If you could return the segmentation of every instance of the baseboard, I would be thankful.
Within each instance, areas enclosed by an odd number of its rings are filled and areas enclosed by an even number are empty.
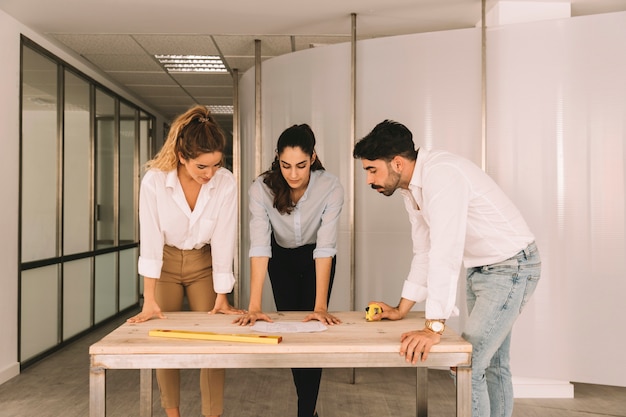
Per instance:
[[[567,381],[523,377],[513,377],[514,398],[574,398],[574,385]]]
[[[20,371],[20,366],[18,362],[13,363],[15,364],[10,365],[5,368],[0,370],[0,385],[18,375],[19,375]]]

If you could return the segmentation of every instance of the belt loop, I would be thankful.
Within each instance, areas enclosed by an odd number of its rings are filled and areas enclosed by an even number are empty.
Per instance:
[[[532,243],[523,249],[523,253],[524,253],[526,259],[529,259],[531,252],[530,247],[532,244]]]

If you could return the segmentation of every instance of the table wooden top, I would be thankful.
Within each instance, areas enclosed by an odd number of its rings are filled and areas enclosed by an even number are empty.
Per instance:
[[[334,312],[342,321],[340,325],[328,326],[326,331],[305,333],[268,333],[282,336],[282,342],[278,344],[267,344],[164,338],[147,335],[153,329],[179,330],[233,334],[264,334],[253,331],[249,326],[240,326],[232,323],[237,316],[220,314],[214,315],[198,312],[169,312],[166,319],[155,319],[139,324],[125,323],[99,341],[89,347],[90,355],[191,354],[280,353],[284,354],[295,353],[301,354],[314,353],[399,353],[400,335],[405,332],[423,328],[424,322],[423,312],[411,312],[403,320],[389,321],[367,322],[364,317],[364,312]],[[471,345],[450,329],[447,328],[441,339],[441,343],[432,347],[431,353],[471,353]],[[277,312],[269,314],[274,322],[301,322],[307,313],[303,312]]]

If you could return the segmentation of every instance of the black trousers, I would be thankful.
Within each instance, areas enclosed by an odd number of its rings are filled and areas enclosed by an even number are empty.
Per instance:
[[[316,286],[315,263],[313,256],[314,244],[291,249],[280,247],[272,237],[272,256],[269,261],[268,270],[272,287],[275,303],[278,311],[313,311],[315,304]],[[298,398],[298,417],[312,417],[315,410],[322,373],[322,368],[292,368],[292,374]],[[335,272],[336,258],[333,256],[327,302],[329,301]]]

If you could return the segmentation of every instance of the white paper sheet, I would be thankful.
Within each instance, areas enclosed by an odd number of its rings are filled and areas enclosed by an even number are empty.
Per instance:
[[[258,321],[253,326],[252,324],[251,329],[258,332],[267,333],[287,333],[310,332],[318,332],[327,330],[327,327],[319,321],[299,322],[272,322]]]

